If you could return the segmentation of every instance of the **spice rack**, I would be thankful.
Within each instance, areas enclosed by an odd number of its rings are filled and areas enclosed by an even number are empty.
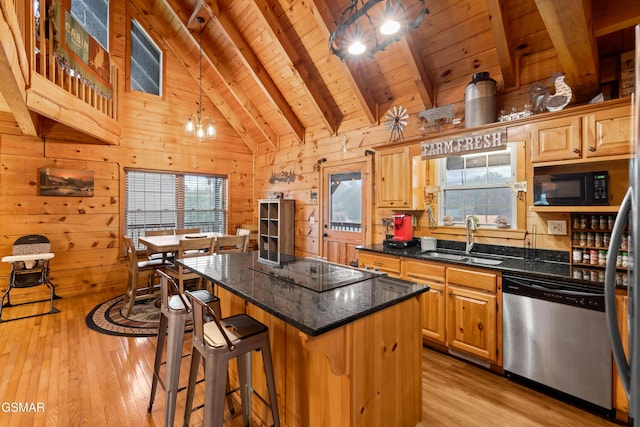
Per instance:
[[[572,253],[571,257],[572,273],[574,278],[589,281],[603,283],[611,233],[616,215],[609,213],[572,213],[571,220]],[[629,241],[627,232],[621,239],[620,249],[617,259],[616,285],[626,285],[627,280],[628,254]]]

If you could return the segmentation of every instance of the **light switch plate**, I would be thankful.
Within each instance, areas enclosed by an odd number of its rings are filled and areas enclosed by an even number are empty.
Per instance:
[[[567,235],[567,222],[564,220],[549,220],[548,223],[548,234],[551,235]]]

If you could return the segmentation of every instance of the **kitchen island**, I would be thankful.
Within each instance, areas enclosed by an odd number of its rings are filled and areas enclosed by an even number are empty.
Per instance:
[[[421,360],[422,350],[420,295],[429,290],[427,286],[390,278],[383,275],[324,262],[281,255],[279,264],[261,261],[255,251],[250,253],[214,255],[177,261],[217,285],[215,291],[221,299],[224,316],[245,312],[269,327],[276,385],[281,422],[285,426],[381,426],[414,426],[421,421],[422,389]],[[262,396],[267,396],[260,357],[256,356],[253,374],[254,389]],[[270,424],[270,411],[254,399],[254,414]]]

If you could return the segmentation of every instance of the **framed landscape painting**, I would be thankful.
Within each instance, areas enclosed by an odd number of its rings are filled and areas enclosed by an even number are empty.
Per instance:
[[[39,195],[44,196],[65,196],[92,197],[94,190],[94,172],[86,170],[60,169],[55,168],[39,168]]]

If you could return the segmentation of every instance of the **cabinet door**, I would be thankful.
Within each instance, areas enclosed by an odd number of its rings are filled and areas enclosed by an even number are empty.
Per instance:
[[[634,152],[634,147],[631,141],[631,123],[630,108],[627,106],[604,110],[584,116],[584,133],[585,157],[593,157],[628,154]]]
[[[380,151],[376,155],[376,182],[377,204],[379,208],[409,208],[412,199],[411,176],[411,161],[409,151],[409,147],[401,147]]]
[[[358,255],[358,264],[360,268],[369,269],[386,273],[391,277],[400,278],[401,276],[401,261],[399,257],[387,256],[360,251]]]
[[[447,296],[448,300],[447,311],[447,343],[449,347],[457,349],[490,361],[495,362],[497,353],[496,328],[497,319],[496,308],[496,298],[494,294],[459,288],[454,286],[447,286]]]
[[[616,309],[621,338],[625,352],[628,356],[628,299],[627,295],[616,295]],[[617,371],[617,367],[614,366],[614,378],[613,391],[614,409],[628,414],[628,400],[623,386]]]
[[[579,117],[548,120],[542,123],[531,125],[531,162],[540,162],[573,159],[579,159],[582,157],[581,146],[581,120]]]
[[[444,295],[445,289],[445,271],[446,267],[442,265],[408,259],[404,259],[403,266],[404,270],[403,279],[410,281],[428,285],[431,289],[426,293],[422,294],[422,329],[423,337],[438,342],[442,344],[446,344],[446,322],[445,318],[446,308],[446,299]]]
[[[446,345],[446,322],[445,318],[446,310],[445,285],[437,283],[429,283],[430,289],[428,292],[422,294],[422,331],[423,337]]]

